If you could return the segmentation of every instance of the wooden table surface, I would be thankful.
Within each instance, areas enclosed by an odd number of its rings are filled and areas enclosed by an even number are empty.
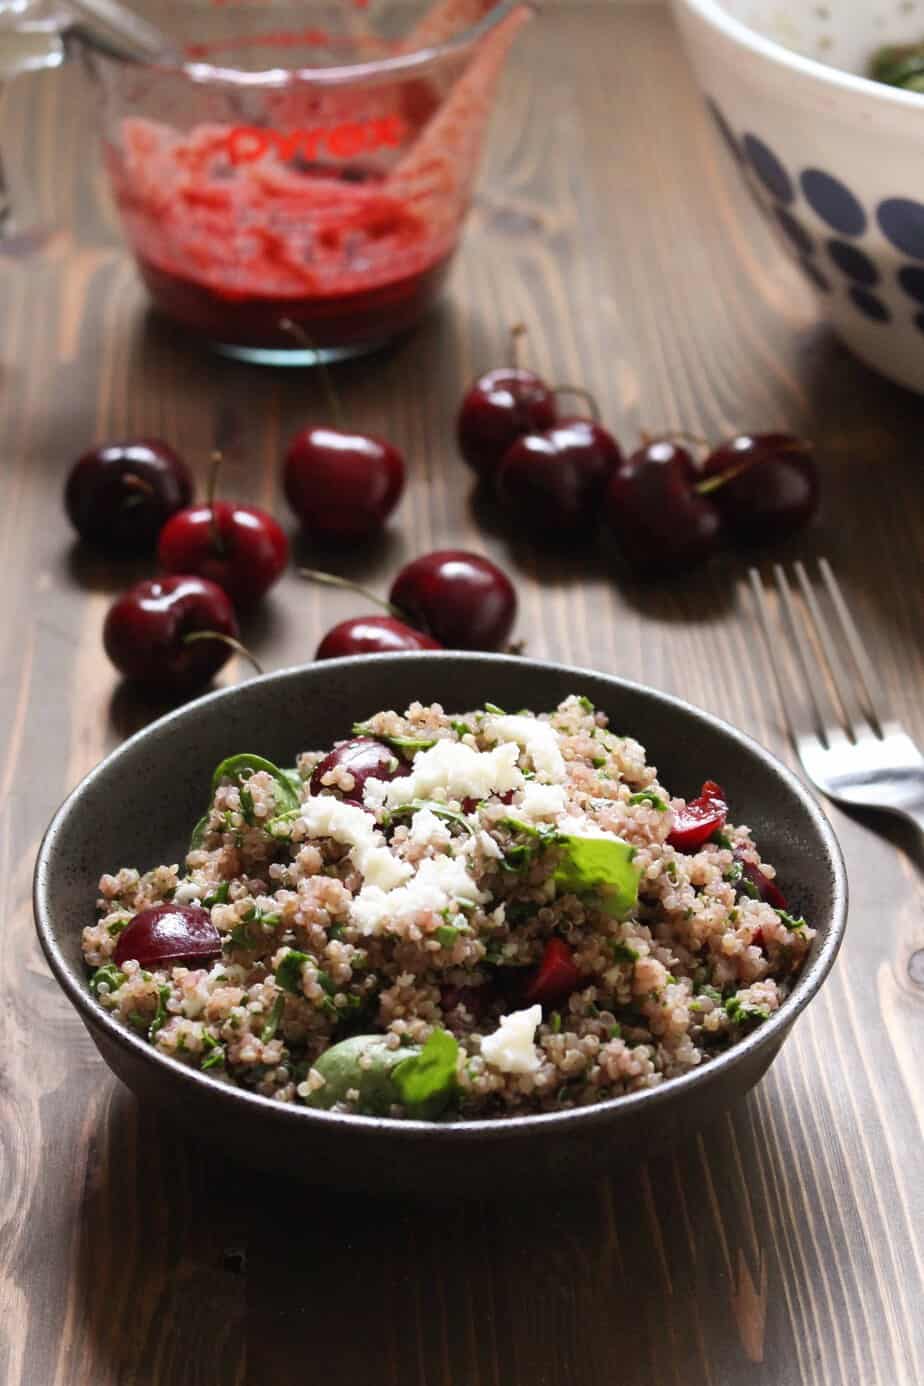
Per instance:
[[[99,643],[110,595],[144,570],[91,557],[73,542],[60,502],[69,462],[94,439],[159,434],[204,465],[221,411],[235,407],[242,437],[228,463],[227,492],[284,510],[278,479],[282,446],[320,400],[315,378],[211,359],[152,320],[119,236],[94,151],[92,102],[75,71],[18,81],[5,100],[4,139],[10,162],[32,177],[42,218],[65,229],[39,256],[0,259],[0,568],[2,572],[0,926],[0,1379],[9,1386],[214,1386],[248,1382],[407,1386],[700,1386],[918,1386],[924,1379],[924,992],[921,855],[912,836],[830,810],[849,862],[851,929],[834,974],[758,1090],[688,1148],[598,1184],[531,1204],[477,1204],[442,1213],[310,1192],[225,1166],[136,1102],[108,1073],[50,975],[33,937],[28,884],[39,836],[60,799],[97,760],[154,713],[119,687]],[[514,572],[522,598],[519,630],[531,653],[598,667],[680,693],[788,755],[750,619],[733,595],[746,560],[730,557],[676,586],[633,587],[591,556],[553,559],[484,525],[470,508],[470,479],[450,440],[454,407],[467,380],[503,357],[505,326],[524,320],[539,369],[592,388],[624,442],[643,426],[721,435],[740,427],[801,429],[818,440],[825,489],[820,522],[784,555],[828,553],[842,576],[874,657],[908,727],[922,740],[922,404],[855,364],[818,320],[810,295],[758,222],[701,110],[667,15],[657,6],[549,11],[524,37],[513,59],[467,239],[442,309],[395,351],[337,372],[354,420],[393,439],[409,457],[411,486],[384,543],[341,566],[380,588],[404,556],[453,543],[489,552]],[[311,588],[289,576],[246,635],[269,668],[309,658],[322,629],[357,609],[349,596]]]

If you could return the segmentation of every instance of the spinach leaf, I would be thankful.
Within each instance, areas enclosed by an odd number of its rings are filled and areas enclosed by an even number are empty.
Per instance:
[[[420,1053],[409,1057],[397,1065],[392,1072],[392,1079],[402,1102],[411,1115],[430,1118],[442,1111],[451,1099],[456,1087],[456,1066],[459,1049],[456,1039],[447,1031],[439,1028],[433,1030]]]
[[[372,731],[368,723],[358,722],[353,724],[352,731],[355,736],[361,736],[370,737],[392,748],[405,752],[411,752],[410,759],[418,751],[427,750],[436,744],[436,740],[432,738],[418,738],[403,736],[394,736]]]
[[[189,852],[197,850],[202,846],[205,836],[210,813],[206,812],[195,824],[191,834],[189,845]]]
[[[383,824],[386,826],[396,818],[410,816],[423,809],[428,809],[436,815],[463,828],[468,834],[473,835],[475,830],[464,814],[456,810],[452,810],[440,802],[415,799],[383,814]]]
[[[217,766],[212,778],[211,791],[212,799],[223,781],[228,780],[243,790],[248,778],[258,772],[265,772],[271,775],[275,783],[277,808],[283,812],[298,809],[300,801],[298,792],[290,778],[291,772],[282,770],[272,762],[255,754],[242,753],[225,759]]]
[[[555,881],[562,891],[577,894],[592,894],[600,898],[602,911],[615,918],[625,917],[636,904],[641,870],[633,864],[636,849],[630,844],[618,838],[583,836],[576,834],[557,834],[564,851],[554,874]]]
[[[285,1002],[284,996],[279,995],[276,999],[270,1012],[267,1021],[262,1030],[260,1038],[263,1043],[267,1043],[273,1039],[275,1035],[284,1010]]]

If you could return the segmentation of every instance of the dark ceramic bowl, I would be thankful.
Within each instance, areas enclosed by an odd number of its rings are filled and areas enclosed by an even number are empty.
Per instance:
[[[507,656],[437,652],[328,661],[275,673],[202,698],[138,733],[92,771],[58,811],[42,843],[35,870],[34,899],[38,936],[53,971],[111,1069],[145,1101],[167,1104],[180,1122],[249,1163],[323,1183],[372,1191],[452,1191],[453,1195],[583,1178],[676,1141],[744,1094],[763,1075],[800,1012],[814,996],[832,966],[844,932],[847,895],[842,856],[828,823],[800,782],[757,744],[720,721],[674,698],[610,676]],[[653,1089],[560,1113],[443,1125],[342,1115],[281,1104],[219,1082],[161,1054],[111,1019],[91,998],[80,950],[81,925],[93,919],[98,877],[120,865],[182,861],[190,827],[201,814],[214,766],[231,752],[254,751],[285,764],[301,749],[324,746],[349,733],[350,724],[385,706],[402,709],[416,698],[459,710],[492,701],[506,707],[547,710],[571,692],[583,693],[608,714],[614,729],[638,737],[673,791],[691,797],[707,777],[724,784],[735,821],[748,823],[794,904],[818,930],[805,968],[781,1010],[743,1041],[701,1068]]]

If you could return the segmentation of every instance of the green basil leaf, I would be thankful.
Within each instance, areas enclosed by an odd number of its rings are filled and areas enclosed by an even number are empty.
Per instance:
[[[275,978],[277,985],[294,995],[301,995],[301,985],[302,967],[307,962],[314,962],[308,954],[295,950],[290,950],[283,958],[276,969]]]
[[[431,1117],[442,1111],[452,1098],[456,1085],[456,1067],[459,1050],[458,1042],[448,1031],[438,1028],[432,1031],[421,1052],[402,1061],[392,1072],[392,1079],[402,1102],[412,1115]]]
[[[567,834],[557,834],[563,849],[562,857],[554,874],[555,882],[564,893],[599,895],[602,911],[617,919],[625,917],[636,904],[641,870],[633,864],[636,848],[621,839]]]

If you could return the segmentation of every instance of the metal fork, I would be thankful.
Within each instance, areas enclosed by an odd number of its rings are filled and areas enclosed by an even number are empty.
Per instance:
[[[774,565],[773,575],[783,617],[782,624],[775,619],[770,598],[757,570],[749,569],[749,579],[770,664],[773,670],[789,734],[808,777],[827,797],[850,806],[883,810],[913,821],[924,836],[924,755],[896,719],[827,559],[818,560],[823,594],[812,585],[801,561],[794,564],[795,585],[780,565]],[[787,647],[793,651],[792,667],[786,670]],[[789,648],[784,644],[780,623],[788,630]]]

